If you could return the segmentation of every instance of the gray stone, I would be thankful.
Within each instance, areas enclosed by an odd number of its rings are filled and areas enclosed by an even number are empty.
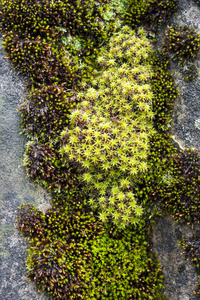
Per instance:
[[[164,277],[164,281],[165,289],[163,294],[171,300],[184,300],[182,299],[195,300],[200,299],[200,296],[193,293],[196,287],[199,282],[198,276],[193,265],[191,261],[186,259],[184,256],[182,247],[177,244],[181,240],[182,236],[189,237],[194,233],[193,229],[184,224],[179,223],[175,223],[174,218],[167,216],[159,219],[154,229],[153,238],[153,249],[154,253],[156,253],[161,264]]]
[[[38,293],[36,286],[25,278],[26,274],[26,267],[25,262],[27,258],[27,243],[18,231],[16,227],[17,223],[17,210],[20,205],[24,203],[31,203],[44,210],[49,206],[51,196],[45,190],[38,186],[34,186],[28,179],[25,171],[23,167],[23,156],[25,149],[26,140],[24,136],[20,134],[20,114],[17,110],[22,102],[26,94],[24,87],[25,83],[25,79],[17,75],[9,61],[5,59],[5,55],[2,50],[2,38],[0,38],[0,111],[1,115],[0,124],[0,168],[1,172],[0,179],[0,266],[0,300],[44,300],[50,298],[44,294]]]

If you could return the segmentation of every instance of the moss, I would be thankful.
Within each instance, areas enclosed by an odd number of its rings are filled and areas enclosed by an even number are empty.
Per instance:
[[[178,25],[180,26],[174,26],[168,27],[164,41],[163,46],[163,50],[168,54],[172,55],[172,57],[181,63],[182,62],[186,60],[191,60],[195,58],[196,58],[200,45],[200,36],[196,31],[194,28],[189,28],[188,24],[184,26]]]
[[[47,143],[45,144],[39,143],[36,141],[32,141],[27,144],[27,148],[25,153],[24,162],[24,166],[26,167],[28,176],[32,178],[35,182],[40,183],[47,187],[50,191],[59,192],[63,191],[70,188],[70,186],[74,184],[77,180],[77,176],[79,175],[78,166],[77,164],[73,164],[69,162],[65,161],[64,163],[60,155],[56,149],[56,146]]]
[[[189,224],[194,223],[199,223],[199,189],[200,183],[199,185],[200,176],[199,178],[200,170],[200,157],[197,151],[190,149],[186,149],[183,151],[181,151],[174,156],[174,168],[173,172],[175,177],[173,190],[170,190],[169,193],[170,198],[167,202],[167,207],[174,213],[175,219],[184,221]]]
[[[19,208],[18,217],[18,227],[21,232],[25,235],[29,237],[30,236],[40,238],[43,236],[44,232],[45,221],[44,214],[33,206],[34,205],[29,204],[25,204],[27,205],[23,205]]]
[[[181,245],[183,246],[185,255],[188,260],[189,257],[192,261],[198,273],[199,273],[200,269],[200,258],[199,260],[200,252],[200,243],[199,234],[198,236],[197,234],[193,236],[188,238],[183,238],[179,245]],[[194,294],[200,294],[200,284],[198,284],[194,292]]]
[[[154,52],[151,59],[152,67],[153,65],[154,74],[151,82],[154,95],[153,101],[154,119],[154,125],[157,130],[161,132],[166,132],[170,128],[171,118],[173,106],[174,101],[178,95],[178,91],[175,85],[173,77],[168,71],[169,61],[167,57],[164,52]]]
[[[100,234],[103,229],[100,224],[94,216],[83,209],[80,203],[77,210],[77,205],[74,205],[69,208],[65,206],[54,206],[45,213],[45,223],[43,229],[43,236],[41,237],[30,240],[27,263],[28,269],[28,277],[36,283],[40,289],[50,294],[52,294],[54,299],[62,299],[70,297],[70,299],[82,299],[83,296],[87,297],[92,287],[93,278],[90,274],[90,263],[92,258],[90,249],[93,241]]]
[[[100,218],[104,221],[111,217],[118,224],[125,225],[132,222],[136,222],[142,213],[142,208],[137,206],[137,197],[134,191],[134,183],[136,176],[148,169],[148,165],[146,161],[149,149],[149,138],[154,131],[152,124],[153,113],[151,108],[152,98],[152,92],[149,84],[152,72],[149,64],[147,61],[151,48],[143,30],[139,32],[140,36],[136,37],[135,32],[124,26],[121,31],[110,40],[109,49],[103,52],[103,55],[96,59],[103,68],[103,72],[93,80],[91,87],[84,93],[79,95],[82,99],[78,109],[73,110],[70,118],[71,122],[71,126],[61,133],[64,145],[60,152],[66,155],[70,161],[76,160],[81,164],[84,169],[84,173],[81,179],[88,185],[88,191],[91,195],[90,204],[95,207],[97,203],[101,211]]]
[[[19,35],[11,31],[4,35],[4,50],[10,55],[6,58],[10,58],[17,70],[19,70],[29,78],[32,82],[32,84],[37,85],[44,83],[48,85],[61,83],[65,82],[65,87],[71,88],[79,76],[78,73],[78,67],[76,63],[72,61],[69,61],[69,58],[65,56],[63,50],[58,48],[58,46],[52,40],[52,38],[43,39],[39,36],[36,38],[32,38],[29,35],[25,40],[21,41]],[[59,49],[60,55],[56,54]]]
[[[20,110],[22,117],[22,124],[23,132],[32,137],[41,140],[46,141],[50,138],[56,138],[60,133],[68,124],[69,116],[71,109],[75,106],[76,102],[76,95],[75,91],[67,92],[61,85],[53,84],[55,85],[47,86],[43,85],[36,89],[33,89],[30,94],[25,103],[23,103]]]
[[[54,1],[2,0],[2,12],[0,16],[1,30],[4,36],[4,48],[15,67],[29,78],[30,96],[21,108],[23,130],[33,141],[28,143],[24,162],[28,175],[34,180],[46,186],[54,195],[51,208],[44,213],[29,205],[22,206],[19,212],[18,227],[22,233],[29,237],[29,253],[27,263],[29,278],[37,284],[40,289],[52,295],[54,299],[165,299],[159,292],[163,287],[162,282],[161,267],[152,253],[150,240],[152,228],[156,216],[170,213],[178,220],[184,220],[189,223],[199,222],[199,157],[196,152],[189,150],[182,152],[176,149],[168,132],[170,126],[172,105],[178,93],[171,75],[168,70],[170,51],[180,52],[179,46],[186,47],[182,54],[193,59],[197,53],[199,38],[194,30],[183,29],[177,46],[170,45],[174,37],[170,28],[167,34],[163,51],[154,53],[143,29],[138,27],[141,23],[153,31],[157,25],[167,20],[177,8],[177,1],[112,1]],[[121,24],[127,22],[138,31],[134,31],[126,26],[121,31]],[[186,36],[188,41],[182,40]]]
[[[73,299],[117,299],[153,299],[162,286],[162,281],[161,268],[152,252],[151,246],[147,241],[149,240],[148,231],[144,220],[138,227],[132,226],[123,230],[110,223],[106,227],[97,219],[97,215],[91,213],[86,204],[87,200],[80,192],[76,191],[69,195],[68,201],[64,204],[61,199],[55,197],[52,207],[44,214],[38,212],[34,207],[28,206],[22,207],[19,228],[23,233],[27,233],[27,224],[28,217],[30,222],[29,226],[34,226],[37,224],[38,231],[35,230],[29,242],[29,246],[27,263],[28,271],[28,277],[38,285],[39,289],[53,295],[53,299],[62,299],[67,297]],[[24,214],[24,209],[29,210],[28,215]],[[42,222],[38,221],[42,215]],[[32,221],[29,217],[31,212]]]
[[[157,25],[167,21],[171,16],[173,14],[176,12],[178,1],[176,0],[170,0],[172,1],[164,0],[149,0],[145,1],[141,0],[130,0],[128,1],[127,2],[127,7],[124,15],[125,21],[132,25],[134,27],[142,24],[147,26],[151,28],[152,29],[156,29]]]
[[[98,279],[96,286],[94,287],[95,295],[99,299],[154,299],[155,294],[162,288],[162,276],[160,267],[153,254],[150,246],[147,241],[149,240],[143,221],[138,227],[132,226],[121,231],[115,226],[111,225],[107,225],[107,230],[100,235],[99,239],[95,240],[92,250],[93,256],[92,269],[95,275]]]

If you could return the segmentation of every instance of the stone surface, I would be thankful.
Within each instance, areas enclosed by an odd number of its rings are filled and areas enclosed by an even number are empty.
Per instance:
[[[175,223],[172,217],[164,217],[159,220],[154,230],[153,237],[154,252],[158,254],[158,257],[163,267],[164,280],[164,284],[166,287],[164,294],[167,297],[171,300],[195,300],[200,299],[200,295],[195,295],[193,292],[196,286],[200,281],[190,260],[186,260],[182,254],[183,248],[177,244],[180,241],[182,236],[191,236],[198,227],[192,229],[185,225],[179,223]],[[172,119],[171,133],[174,139],[182,149],[189,147],[196,149],[200,152],[200,131],[198,127],[198,121],[200,117],[200,56],[199,54],[194,62],[199,71],[198,77],[189,83],[184,80],[178,63],[171,61],[171,71],[174,75],[175,83],[178,88],[180,95],[177,99],[174,104]],[[187,0],[179,0],[179,6],[178,11],[169,24],[186,25],[187,23],[190,27],[194,27],[200,35],[200,8],[193,1]],[[165,31],[168,25],[164,25],[159,31],[157,38],[158,41],[157,46],[161,49]]]
[[[24,136],[20,134],[20,113],[15,109],[18,109],[25,96],[24,83],[25,85],[25,79],[17,75],[12,66],[5,58],[5,54],[2,47],[2,38],[0,38],[0,112],[1,116],[0,121],[0,202],[0,300],[44,300],[49,298],[43,294],[37,292],[37,288],[25,278],[26,274],[26,267],[25,263],[27,255],[27,243],[24,238],[20,235],[16,227],[17,221],[17,210],[20,205],[24,203],[31,203],[44,210],[49,204],[51,198],[49,194],[39,186],[35,186],[27,179],[23,164],[23,156],[25,149],[26,140]]]
[[[170,72],[174,75],[175,83],[179,91],[180,95],[175,102],[172,116],[171,133],[174,139],[179,145],[182,149],[191,147],[199,150],[200,152],[200,129],[198,128],[198,124],[200,117],[200,53],[196,59],[192,62],[197,68],[199,72],[197,78],[190,82],[186,82],[183,78],[182,72],[183,70],[178,63],[173,61],[172,59],[170,60],[171,66]],[[189,0],[178,0],[178,10],[176,15],[166,24],[160,27],[156,36],[157,40],[156,46],[161,49],[167,27],[173,25],[180,25],[182,26],[187,25],[190,27],[194,27],[198,34],[200,34],[200,6],[196,5],[195,1]]]
[[[193,292],[199,282],[198,276],[195,271],[194,267],[189,259],[188,261],[184,256],[182,247],[177,244],[182,238],[182,236],[188,237],[193,235],[193,230],[186,225],[179,223],[175,223],[174,218],[167,216],[158,220],[158,221],[155,227],[153,237],[153,250],[158,256],[158,258],[163,268],[165,290],[163,294],[170,300],[196,300],[200,299],[200,295],[195,295]]]
[[[180,95],[174,105],[172,128],[171,132],[175,139],[183,149],[189,147],[194,148],[200,151],[200,129],[196,125],[200,117],[200,53],[193,63],[197,68],[199,72],[198,77],[191,82],[184,81],[181,73],[181,69],[177,63],[172,64],[172,71],[174,75],[176,85],[178,88]],[[200,6],[197,6],[194,1],[186,0],[179,0],[179,7],[177,15],[173,16],[172,24],[182,25],[182,26],[187,24],[190,27],[194,27],[198,34],[200,34]]]

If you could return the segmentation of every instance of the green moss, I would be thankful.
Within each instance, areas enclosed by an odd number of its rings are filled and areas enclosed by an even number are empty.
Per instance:
[[[162,278],[160,266],[156,260],[148,243],[148,237],[144,222],[143,222],[137,227],[131,226],[121,231],[113,225],[107,225],[107,230],[100,235],[99,239],[95,240],[92,250],[92,255],[93,259],[92,266],[92,270],[97,278],[98,280],[94,288],[95,294],[93,295],[101,299],[154,299],[155,294],[162,288]]]
[[[183,238],[181,242],[180,243],[181,246],[183,246],[185,255],[188,260],[189,257],[192,261],[195,267],[197,272],[199,273],[200,269],[200,241],[199,234],[197,234],[193,236],[188,238]],[[200,284],[198,284],[197,287],[194,292],[196,294],[200,294]]]
[[[172,57],[181,63],[185,60],[191,60],[195,58],[196,58],[198,52],[200,47],[200,36],[196,31],[194,28],[189,28],[188,24],[184,26],[178,25],[180,26],[174,26],[168,27],[164,41],[163,46],[163,50],[168,54],[172,55]]]
[[[51,191],[58,192],[58,193],[63,192],[71,187],[77,180],[77,176],[79,175],[78,164],[73,164],[67,161],[64,162],[56,148],[56,144],[53,145],[48,143],[45,144],[39,143],[35,140],[27,143],[27,148],[25,153],[24,162],[24,166],[26,167],[28,176],[32,178],[35,182],[43,184],[47,188]]]
[[[175,85],[173,77],[168,71],[169,61],[167,56],[162,52],[154,52],[151,59],[152,67],[153,65],[154,74],[151,82],[154,95],[153,101],[154,119],[154,125],[157,130],[161,132],[167,132],[170,127],[173,104],[175,100],[178,95],[178,91]]]
[[[176,0],[149,0],[145,1],[141,0],[128,0],[126,4],[126,8],[124,16],[126,22],[130,23],[133,27],[143,24],[141,25],[146,25],[150,27],[152,29],[156,28],[157,25],[167,21],[171,16],[174,12],[176,12],[178,1]]]
[[[74,191],[68,199],[67,204],[61,203],[59,198],[55,198],[52,208],[43,214],[30,205],[22,207],[19,227],[23,233],[27,233],[27,221],[31,214],[32,219],[31,224],[38,227],[34,231],[30,240],[29,245],[27,264],[28,270],[28,277],[36,283],[41,290],[53,295],[53,299],[62,299],[66,298],[75,299],[115,299],[154,299],[160,288],[163,288],[162,283],[161,267],[152,253],[151,247],[149,243],[149,233],[144,220],[138,227],[132,226],[122,230],[111,224],[107,224],[106,227],[98,220],[96,215],[90,212],[86,204],[87,200],[79,191]],[[25,209],[31,213],[24,214]],[[42,220],[38,220],[42,215]]]
[[[75,106],[76,102],[76,98],[75,92],[68,92],[60,85],[55,84],[50,86],[46,86],[44,85],[37,89],[33,89],[30,94],[25,103],[23,103],[20,110],[22,117],[22,124],[23,132],[32,137],[41,140],[46,141],[50,138],[56,138],[65,127],[67,126],[69,118],[70,110]]]
[[[44,83],[44,81],[46,85],[56,84],[65,82],[65,87],[72,87],[74,82],[78,79],[78,67],[75,62],[69,60],[65,55],[62,48],[60,50],[54,41],[50,38],[45,39],[38,35],[37,38],[32,38],[29,36],[21,42],[19,35],[11,31],[4,35],[4,51],[8,53],[9,57],[12,61],[13,65],[30,79],[34,85],[40,85]],[[60,55],[56,54],[59,50]]]
[[[114,219],[117,224],[123,226],[132,222],[137,222],[142,213],[142,208],[137,205],[137,197],[134,191],[134,184],[137,176],[148,169],[147,158],[149,151],[149,138],[154,132],[152,124],[153,113],[151,105],[153,95],[149,84],[152,73],[148,59],[151,48],[143,30],[138,31],[139,36],[136,36],[135,32],[125,27],[110,40],[109,48],[102,53],[97,59],[104,72],[94,71],[95,75],[99,73],[101,75],[94,77],[91,87],[86,92],[78,95],[82,101],[77,109],[72,111],[70,127],[63,131],[61,135],[63,140],[64,145],[60,152],[67,155],[67,158],[71,161],[75,160],[81,164],[84,170],[81,180],[85,182],[88,186],[88,191],[91,195],[90,202],[91,206],[95,208],[97,203],[101,211],[100,216],[103,222],[109,218]]]
[[[54,206],[45,213],[45,222],[43,225],[43,235],[30,240],[29,246],[27,263],[28,269],[28,277],[36,283],[41,290],[53,295],[54,299],[63,299],[67,298],[74,299],[81,299],[83,296],[86,299],[93,299],[89,297],[92,288],[93,278],[90,271],[90,265],[92,258],[91,250],[91,245],[101,232],[103,229],[95,217],[91,213],[86,211],[82,205],[82,198],[79,197],[79,205],[76,204],[69,207],[63,206]]]

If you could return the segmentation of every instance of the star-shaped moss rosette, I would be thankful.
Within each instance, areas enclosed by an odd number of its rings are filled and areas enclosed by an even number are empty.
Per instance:
[[[91,193],[90,204],[93,208],[97,206],[101,209],[100,217],[103,222],[111,217],[113,221],[124,226],[132,222],[136,224],[142,213],[142,207],[137,204],[137,196],[134,191],[134,180],[148,169],[147,157],[149,152],[149,138],[154,132],[152,121],[154,115],[152,111],[152,93],[150,85],[150,79],[152,75],[151,67],[148,61],[149,54],[151,51],[151,47],[143,29],[141,29],[137,34],[127,26],[111,38],[107,52],[104,50],[97,60],[103,71],[99,74],[96,70],[91,87],[87,89],[85,93],[80,93],[78,97],[82,100],[78,108],[72,111],[71,116],[71,125],[61,133],[64,145],[61,150],[61,154],[66,155],[69,160],[79,162],[85,170],[81,179],[87,186],[88,193]]]

